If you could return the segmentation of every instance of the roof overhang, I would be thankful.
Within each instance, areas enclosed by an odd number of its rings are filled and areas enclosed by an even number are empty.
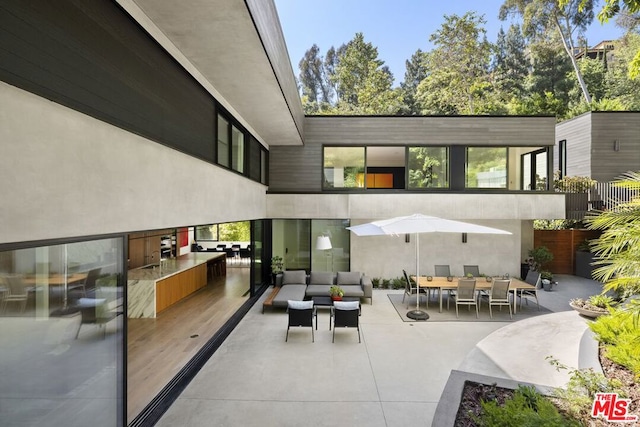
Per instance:
[[[118,0],[119,4],[135,19],[227,109],[260,140],[267,145],[301,145],[302,141],[304,116],[286,46],[273,0]]]

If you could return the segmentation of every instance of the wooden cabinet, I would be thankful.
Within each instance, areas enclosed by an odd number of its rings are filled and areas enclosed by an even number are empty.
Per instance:
[[[162,237],[173,233],[173,230],[156,230],[147,232],[133,233],[129,234],[128,247],[128,255],[129,263],[128,268],[132,269],[159,262],[161,254],[161,243]]]
[[[202,264],[156,282],[156,313],[158,313],[175,303],[207,285],[207,264]]]

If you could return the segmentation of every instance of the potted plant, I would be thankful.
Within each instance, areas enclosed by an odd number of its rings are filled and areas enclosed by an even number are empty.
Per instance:
[[[383,278],[375,277],[371,279],[373,288],[379,288],[381,284]]]
[[[272,285],[273,283],[275,286],[275,279],[277,275],[278,274],[282,272],[284,268],[284,262],[282,257],[278,256],[273,256],[271,259]]]
[[[609,313],[609,308],[613,307],[617,302],[609,296],[599,294],[601,295],[592,295],[586,300],[579,298],[570,300],[570,306],[579,313],[584,316],[592,318],[595,318]]]
[[[329,290],[329,293],[333,301],[340,301],[344,295],[344,291],[341,287],[336,285],[332,285]]]
[[[553,281],[553,276],[551,272],[547,271],[541,271],[541,283],[545,291],[551,291],[553,286],[553,285],[557,284]]]

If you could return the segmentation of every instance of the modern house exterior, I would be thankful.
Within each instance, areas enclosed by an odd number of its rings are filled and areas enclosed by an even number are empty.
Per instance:
[[[366,117],[304,116],[274,2],[262,0],[170,1],[142,0],[97,1],[63,0],[57,2],[4,0],[0,4],[1,37],[0,42],[0,175],[2,203],[0,210],[0,293],[2,299],[0,369],[8,374],[0,387],[0,408],[12,402],[12,423],[37,423],[47,419],[51,425],[126,425],[127,377],[126,350],[130,240],[133,235],[156,235],[155,230],[177,230],[177,255],[189,254],[199,225],[251,221],[253,253],[248,301],[255,301],[269,284],[271,255],[282,255],[287,268],[363,272],[372,277],[395,277],[416,267],[412,237],[354,237],[344,227],[387,217],[420,213],[481,224],[510,231],[512,236],[465,236],[453,233],[421,239],[421,272],[432,275],[433,264],[450,264],[454,275],[461,274],[463,264],[478,264],[484,274],[516,274],[533,242],[533,220],[564,218],[565,196],[548,190],[554,166],[554,144],[562,134],[553,117]],[[65,321],[70,277],[100,267],[105,292],[91,300],[120,304],[121,324],[116,333],[98,345],[77,346]],[[315,250],[315,238],[330,235],[333,245],[330,252]],[[25,286],[24,300],[9,286],[17,276]],[[52,344],[51,352],[43,355],[38,352],[40,343]],[[577,118],[590,121],[598,114]]]
[[[581,219],[586,210],[608,208],[614,204],[616,200],[629,200],[630,192],[615,187],[610,184],[628,171],[637,171],[640,164],[640,113],[628,111],[613,111],[609,112],[588,112],[556,125],[556,146],[554,150],[554,170],[559,171],[560,176],[587,177],[597,182],[590,191],[582,207],[578,205],[573,206],[578,217],[573,219]],[[573,207],[569,206],[567,210],[571,211]]]

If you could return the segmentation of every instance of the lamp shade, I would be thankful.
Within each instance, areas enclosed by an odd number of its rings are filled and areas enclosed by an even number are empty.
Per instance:
[[[316,241],[316,249],[319,250],[327,250],[332,249],[332,245],[329,237],[327,236],[318,236],[317,240]]]

